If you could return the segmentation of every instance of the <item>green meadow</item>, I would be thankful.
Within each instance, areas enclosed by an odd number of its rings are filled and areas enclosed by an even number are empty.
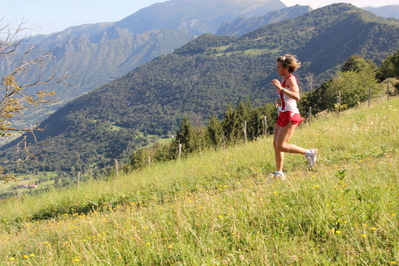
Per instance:
[[[306,148],[319,148],[320,155],[314,169],[309,171],[303,155],[286,154],[285,172],[289,180],[284,181],[271,179],[268,175],[274,171],[274,156],[271,138],[262,138],[254,142],[240,144],[215,151],[203,151],[183,160],[152,165],[148,168],[98,181],[92,180],[64,190],[54,190],[35,196],[25,195],[20,199],[11,198],[0,202],[0,265],[243,265],[399,265],[399,136],[399,97],[389,101],[376,100],[369,109],[366,104],[340,114],[332,113],[321,114],[310,124],[303,124],[297,131],[291,142]]]
[[[54,180],[51,179],[58,175],[57,174],[56,172],[39,172],[35,174],[29,174],[19,175],[16,180],[14,183],[14,181],[5,183],[4,182],[0,183],[0,194],[6,192],[12,191],[13,187],[17,186],[20,184],[33,185],[37,183],[38,183],[39,188],[48,188],[54,185]],[[32,189],[22,188],[14,188],[17,191],[25,192],[34,190],[38,190],[36,188]]]

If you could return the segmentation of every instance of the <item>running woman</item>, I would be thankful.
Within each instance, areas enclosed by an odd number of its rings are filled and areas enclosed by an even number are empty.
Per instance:
[[[272,84],[276,86],[277,90],[280,94],[282,105],[282,109],[277,119],[274,131],[274,143],[276,170],[272,175],[276,178],[285,179],[285,176],[283,172],[284,153],[296,153],[303,154],[309,163],[309,169],[313,167],[316,162],[318,150],[316,149],[305,149],[292,144],[288,143],[293,135],[296,128],[304,119],[300,115],[297,107],[297,103],[300,99],[299,88],[296,77],[292,73],[296,71],[301,65],[301,64],[294,55],[285,55],[278,58],[276,62],[276,68],[277,72],[282,78],[282,82],[276,79],[272,80]]]

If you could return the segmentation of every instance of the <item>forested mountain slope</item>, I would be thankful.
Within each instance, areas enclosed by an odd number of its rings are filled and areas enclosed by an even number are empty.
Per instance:
[[[315,74],[315,81],[319,84],[329,78],[331,73],[351,55],[359,54],[378,63],[396,50],[399,45],[399,25],[347,4],[334,4],[308,13],[302,16],[262,27],[239,38],[206,34],[201,36],[166,56],[161,56],[108,84],[72,101],[49,117],[40,126],[47,129],[37,133],[37,140],[48,143],[46,150],[40,159],[48,165],[62,164],[62,169],[68,169],[78,161],[80,167],[92,165],[94,155],[100,153],[105,162],[125,156],[130,149],[139,147],[130,135],[140,130],[158,134],[173,133],[182,117],[187,116],[197,125],[201,124],[213,114],[222,114],[229,102],[235,103],[251,98],[256,106],[274,100],[276,90],[270,85],[271,79],[278,77],[275,71],[275,59],[280,55],[287,53],[297,54],[304,65],[297,74],[302,86],[302,90],[306,90],[305,75],[311,72]],[[9,147],[2,150],[1,157],[15,159],[16,155]],[[77,159],[77,154],[86,154]],[[39,153],[39,147],[34,151]]]
[[[56,84],[48,88],[56,92],[56,101],[68,100],[107,83],[160,55],[166,54],[194,39],[194,35],[182,31],[167,29],[150,31],[139,35],[133,34],[128,30],[108,23],[72,27],[61,32],[45,36],[39,36],[33,37],[19,47],[20,54],[34,45],[36,51],[32,56],[47,53],[54,56],[46,69],[50,70],[56,68],[58,75],[67,72],[70,77],[68,83],[77,85],[73,87],[67,87],[61,84]],[[40,69],[33,69],[17,79],[19,84],[26,84],[39,76]],[[3,58],[0,62],[0,74],[6,74],[12,66],[8,58]],[[40,89],[35,85],[34,90]],[[46,76],[46,72],[42,75]]]

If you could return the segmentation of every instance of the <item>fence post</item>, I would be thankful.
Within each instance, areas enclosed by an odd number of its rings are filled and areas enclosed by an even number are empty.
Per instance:
[[[268,137],[267,122],[267,116],[264,116],[263,122],[264,124],[264,134],[267,138]]]
[[[118,176],[119,164],[117,159],[114,159],[114,164],[116,176]]]
[[[389,86],[389,81],[388,79],[386,83],[387,85],[387,93],[386,91],[387,97],[387,101],[391,100],[390,99],[389,94],[390,89]]]
[[[309,116],[308,121],[309,119],[309,125],[311,125],[312,119],[312,107],[309,107],[309,113],[308,118]]]
[[[244,121],[244,129],[243,127],[244,135],[244,139],[246,143],[247,141],[247,121]]]
[[[179,143],[178,159],[180,160],[181,158],[182,148],[182,144]]]
[[[370,108],[371,94],[371,87],[369,88],[368,99],[368,108]]]
[[[151,158],[152,157],[148,156],[148,167],[152,166],[151,165]]]
[[[81,173],[82,172],[78,171],[77,176],[77,184],[79,190],[79,185],[80,181]]]
[[[223,147],[225,150],[226,146],[226,140],[225,133],[223,130],[222,135]]]

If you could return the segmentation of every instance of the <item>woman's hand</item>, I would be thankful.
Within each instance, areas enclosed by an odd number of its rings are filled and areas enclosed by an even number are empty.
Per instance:
[[[280,90],[282,90],[282,87],[280,81],[276,79],[273,79],[272,82],[272,84],[278,88]]]

